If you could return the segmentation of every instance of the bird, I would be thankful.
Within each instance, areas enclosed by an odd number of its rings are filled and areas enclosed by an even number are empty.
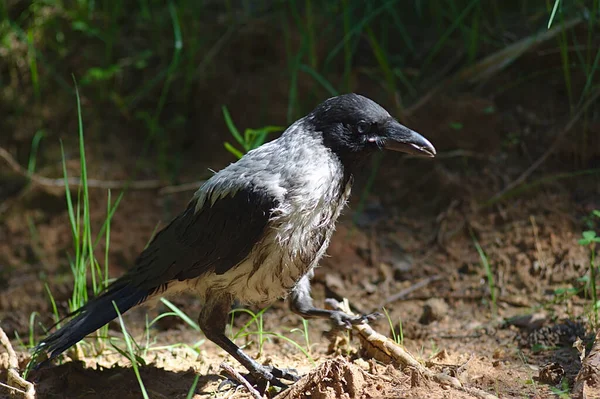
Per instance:
[[[261,364],[248,355],[224,334],[233,303],[263,307],[281,298],[288,297],[290,310],[305,318],[327,318],[335,327],[346,328],[365,321],[367,316],[352,316],[337,310],[322,309],[315,306],[310,293],[310,281],[329,244],[337,220],[348,201],[355,176],[363,167],[370,155],[382,150],[390,150],[428,157],[437,155],[434,146],[423,136],[401,124],[376,102],[359,94],[349,93],[330,98],[315,107],[310,113],[293,123],[278,137],[246,153],[243,157],[216,173],[201,185],[184,210],[152,239],[129,270],[75,312],[67,323],[41,341],[35,349],[35,354],[46,353],[46,360],[38,365],[46,364],[88,335],[117,317],[116,306],[121,313],[158,296],[190,291],[202,299],[198,322],[206,338],[218,345],[244,366],[252,377],[277,385],[286,386],[281,380],[295,381],[300,377],[290,370]]]

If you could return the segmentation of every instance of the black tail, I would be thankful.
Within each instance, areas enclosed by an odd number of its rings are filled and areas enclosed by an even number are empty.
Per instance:
[[[61,328],[50,335],[37,345],[34,351],[34,359],[42,352],[48,352],[48,359],[35,367],[38,368],[55,358],[88,335],[106,324],[117,317],[117,313],[114,305],[115,303],[120,313],[124,313],[134,306],[144,301],[149,294],[148,290],[132,286],[123,281],[115,281],[104,293],[97,297],[92,299],[79,310],[74,318]]]

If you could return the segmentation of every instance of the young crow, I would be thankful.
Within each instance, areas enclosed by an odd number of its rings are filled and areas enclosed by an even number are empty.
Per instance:
[[[365,321],[365,317],[352,317],[341,312],[314,308],[310,294],[310,281],[314,269],[326,251],[338,217],[349,197],[354,175],[371,153],[386,149],[433,157],[437,152],[428,140],[397,122],[386,110],[368,98],[355,94],[347,94],[328,99],[306,116],[293,123],[280,137],[249,152],[239,160],[214,175],[200,187],[185,210],[157,235],[137,259],[134,267],[77,311],[75,317],[40,343],[36,352],[47,352],[51,360],[117,316],[113,302],[122,313],[154,296],[184,291],[195,292],[202,300],[203,304],[198,321],[205,335],[235,358],[255,377],[280,385],[279,379],[296,380],[297,376],[283,369],[261,365],[247,355],[224,334],[233,301],[263,307],[289,294],[291,310],[304,317],[328,317],[335,326],[344,327]]]

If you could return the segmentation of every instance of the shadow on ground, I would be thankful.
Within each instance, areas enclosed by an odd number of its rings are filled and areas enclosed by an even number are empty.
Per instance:
[[[99,398],[137,399],[141,396],[140,389],[133,369],[119,366],[108,368],[97,367],[99,369],[85,368],[84,362],[69,362],[62,365],[41,370],[32,374],[31,378],[36,384],[36,390],[40,398]],[[139,368],[140,374],[150,398],[186,398],[193,384],[197,374],[193,369],[182,372],[175,372],[156,367],[152,365]],[[222,378],[215,374],[200,375],[195,392],[200,393],[209,393],[204,391],[205,386]]]

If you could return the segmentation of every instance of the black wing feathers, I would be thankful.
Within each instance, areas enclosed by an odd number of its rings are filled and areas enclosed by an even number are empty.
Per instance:
[[[252,188],[247,188],[221,198],[211,205],[210,200],[199,210],[195,211],[196,201],[192,201],[186,210],[157,235],[138,259],[134,268],[128,273],[130,281],[135,285],[151,289],[155,289],[173,280],[184,280],[194,278],[212,270],[219,274],[223,274],[246,258],[256,243],[261,240],[272,211],[277,205],[276,200],[268,195],[264,191]]]
[[[170,281],[191,279],[210,271],[222,274],[236,265],[247,257],[255,244],[261,240],[272,211],[278,203],[263,191],[247,188],[219,199],[211,207],[209,202],[196,212],[196,204],[193,200],[186,210],[161,231],[156,236],[138,258],[135,267],[109,286],[97,297],[92,299],[75,313],[75,317],[60,329],[51,334],[36,347],[35,356],[44,351],[49,352],[49,360],[54,358],[79,341],[117,316],[113,303],[116,304],[122,313],[145,300],[149,296],[165,287]]]

